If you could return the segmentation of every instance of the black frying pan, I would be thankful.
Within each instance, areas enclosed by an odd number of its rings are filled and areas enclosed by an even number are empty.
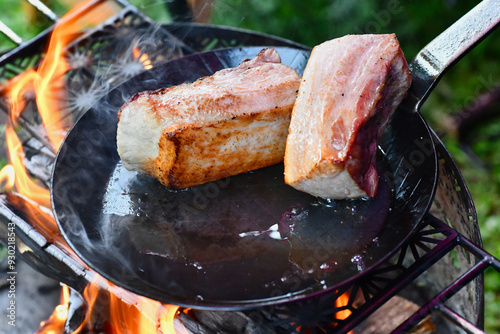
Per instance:
[[[366,273],[393,254],[412,233],[429,207],[435,186],[437,165],[433,145],[428,128],[418,112],[401,110],[395,114],[383,136],[378,154],[378,169],[381,179],[377,195],[371,199],[324,201],[298,191],[284,184],[282,164],[179,191],[171,191],[149,176],[124,169],[117,153],[116,142],[117,112],[124,102],[137,92],[167,87],[208,75],[223,68],[236,66],[244,59],[251,58],[260,51],[261,47],[245,47],[192,55],[154,68],[128,81],[110,92],[78,120],[59,151],[53,172],[52,189],[53,209],[61,231],[72,248],[93,269],[112,282],[139,294],[168,303],[198,308],[243,308],[287,301],[334,289]],[[290,48],[277,48],[283,62],[301,73],[308,59],[308,51]]]
[[[117,155],[115,139],[117,121],[116,112],[127,99],[139,91],[155,89],[194,80],[223,68],[236,66],[244,59],[253,57],[261,49],[253,47],[225,50],[193,55],[159,66],[132,79],[110,92],[83,116],[73,127],[59,151],[54,168],[51,189],[53,210],[62,233],[75,252],[92,268],[109,280],[136,293],[164,302],[201,309],[239,309],[289,301],[331,291],[372,270],[391,256],[413,232],[429,208],[436,184],[437,160],[428,127],[417,111],[445,71],[500,22],[499,0],[485,0],[425,47],[410,65],[413,81],[409,94],[393,117],[381,140],[377,167],[382,179],[377,194],[373,199],[322,201],[286,186],[283,182],[283,167],[279,165],[180,191],[170,191],[148,176],[124,170]],[[308,56],[306,51],[290,48],[277,48],[285,63],[302,72]]]

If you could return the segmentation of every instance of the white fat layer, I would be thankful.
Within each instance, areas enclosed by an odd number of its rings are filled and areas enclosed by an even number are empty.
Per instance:
[[[122,110],[118,125],[117,134],[117,140],[118,152],[122,160],[123,164],[128,170],[143,171],[158,154],[159,148],[158,143],[162,134],[162,126],[152,113],[142,112],[133,108],[134,104],[130,104]]]
[[[362,190],[352,178],[348,171],[345,169],[334,174],[317,174],[310,178],[305,178],[294,184],[293,187],[297,189],[308,193],[314,196],[321,197],[327,199],[334,199],[355,198],[367,196],[366,192]]]

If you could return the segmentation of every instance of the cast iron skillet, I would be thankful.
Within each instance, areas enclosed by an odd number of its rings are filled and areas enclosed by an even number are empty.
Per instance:
[[[55,216],[68,243],[89,266],[111,281],[137,293],[169,303],[200,308],[253,306],[293,299],[320,291],[333,289],[365,273],[392,254],[417,226],[431,201],[436,178],[436,157],[426,124],[417,112],[397,112],[380,143],[378,168],[381,180],[377,195],[372,199],[325,201],[295,190],[284,184],[282,164],[179,191],[171,191],[149,176],[125,170],[117,154],[116,143],[117,111],[128,98],[140,91],[156,89],[194,80],[223,68],[236,66],[243,60],[257,54],[262,47],[246,47],[198,54],[170,62],[139,75],[113,90],[91,108],[73,127],[59,152],[53,174],[52,197]],[[307,51],[290,48],[277,48],[283,62],[295,68],[301,74],[309,55]]]
[[[223,68],[235,66],[245,59],[253,57],[262,48],[248,47],[197,54],[164,64],[134,78],[113,90],[82,116],[69,133],[57,156],[51,187],[53,210],[62,233],[75,252],[93,269],[112,282],[139,294],[164,302],[201,309],[239,309],[290,301],[333,290],[371,271],[393,254],[410,236],[426,213],[432,200],[436,182],[437,164],[433,143],[427,126],[418,111],[422,103],[446,69],[498,24],[500,15],[496,0],[486,0],[423,49],[411,65],[413,83],[408,96],[393,117],[380,142],[378,158],[378,168],[381,179],[379,190],[373,199],[324,201],[294,190],[283,183],[283,166],[277,165],[180,191],[170,191],[148,176],[124,170],[116,151],[116,112],[127,99],[139,91],[155,89],[194,80]],[[302,72],[308,57],[308,51],[279,47],[283,62]]]

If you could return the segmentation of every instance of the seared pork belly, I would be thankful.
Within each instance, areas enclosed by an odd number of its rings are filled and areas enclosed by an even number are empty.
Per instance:
[[[378,184],[378,174],[376,168],[377,142],[393,113],[405,95],[411,83],[411,77],[408,66],[395,34],[386,35],[349,35],[320,44],[314,48],[304,72],[293,111],[285,153],[285,182],[297,189],[318,197],[335,199],[352,198],[375,195]]]
[[[142,92],[132,97],[121,109],[118,114],[117,147],[123,164],[127,169],[145,172],[155,177],[165,186],[176,189],[185,188],[278,163],[283,160],[291,112],[301,79],[295,70],[283,64],[276,50],[269,48],[261,51],[254,59],[245,61],[235,68],[221,70],[211,76],[202,78],[193,83],[181,85],[155,91]]]

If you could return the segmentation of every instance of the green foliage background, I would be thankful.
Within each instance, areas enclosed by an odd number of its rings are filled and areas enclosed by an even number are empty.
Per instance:
[[[474,0],[431,0],[427,1],[405,0],[362,0],[214,0],[212,7],[212,23],[250,29],[287,38],[311,47],[326,40],[354,33],[396,33],[408,61],[412,60],[420,49],[480,1]],[[500,30],[487,38],[446,74],[424,105],[422,112],[426,119],[443,140],[460,168],[475,202],[485,250],[500,258],[500,161],[500,119],[494,118],[474,129],[470,137],[470,147],[476,156],[474,159],[464,150],[457,138],[454,118],[463,108],[473,104],[478,95],[488,92],[500,85]],[[40,15],[27,15],[26,5],[17,0],[2,0],[0,6],[0,20],[6,23],[27,41],[51,24]],[[490,272],[485,276],[486,298],[486,331],[490,333],[500,332],[500,276],[495,272]],[[159,22],[169,22],[170,18],[163,0],[131,0],[139,9]],[[67,7],[64,2],[52,0],[46,3],[58,14],[64,13]],[[6,50],[15,46],[0,37],[0,50]]]

